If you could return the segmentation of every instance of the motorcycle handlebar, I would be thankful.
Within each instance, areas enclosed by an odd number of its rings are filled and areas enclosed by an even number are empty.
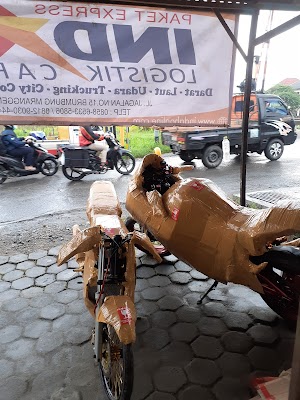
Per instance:
[[[37,141],[34,137],[30,136],[28,136],[24,138],[24,141],[27,142],[36,142]]]
[[[180,173],[184,171],[189,171],[194,169],[194,166],[190,165],[184,165],[186,166],[174,167],[173,168],[173,173],[176,174]]]
[[[194,168],[194,166],[190,165],[187,165],[179,167],[180,169],[180,171],[186,171],[193,170]]]

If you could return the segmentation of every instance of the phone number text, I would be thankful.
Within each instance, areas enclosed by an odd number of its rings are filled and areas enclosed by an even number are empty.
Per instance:
[[[42,108],[18,107],[0,107],[0,113],[6,114],[25,115],[80,115],[103,116],[112,114],[112,112],[107,109],[89,108],[76,108],[74,109],[66,107],[47,108],[47,107]]]

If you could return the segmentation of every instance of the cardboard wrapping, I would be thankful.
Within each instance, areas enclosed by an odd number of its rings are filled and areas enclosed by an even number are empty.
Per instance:
[[[91,186],[86,210],[89,221],[92,227],[96,225],[96,219],[98,215],[110,215],[121,216],[122,210],[117,197],[115,189],[110,181],[95,181]]]
[[[289,391],[291,376],[291,369],[284,371],[278,376],[280,377],[275,377],[263,379],[259,379],[255,387],[259,395],[254,399],[271,400],[288,400],[289,396]]]
[[[97,287],[98,270],[96,264],[99,254],[99,249],[104,243],[103,238],[107,235],[111,237],[119,235],[124,239],[127,235],[128,231],[121,217],[121,209],[113,184],[106,181],[98,181],[91,185],[89,197],[87,203],[87,215],[91,226],[81,231],[78,225],[74,225],[73,230],[73,238],[61,248],[58,257],[58,265],[62,264],[74,256],[78,264],[78,271],[82,272],[83,276],[83,286],[84,302],[92,316],[99,321],[113,326],[122,343],[127,344],[133,342],[136,336],[135,331],[136,312],[135,311],[134,300],[136,261],[134,244],[137,243],[150,249],[153,255],[160,260],[159,256],[156,252],[146,235],[134,233],[130,241],[125,244],[125,251],[120,253],[120,257],[124,258],[123,263],[126,267],[125,280],[122,284],[123,295],[107,296],[96,314],[95,294]]]
[[[126,208],[136,220],[146,227],[168,250],[180,259],[208,276],[220,282],[232,282],[245,285],[258,292],[263,292],[263,288],[257,278],[257,273],[268,264],[256,265],[249,261],[249,256],[262,255],[266,250],[266,243],[284,235],[290,235],[300,230],[300,202],[282,202],[268,209],[260,210],[240,206],[229,199],[221,189],[208,179],[196,178],[182,179],[179,175],[180,167],[173,171],[175,182],[162,196],[157,190],[146,192],[143,188],[143,172],[147,166],[151,165],[157,168],[161,165],[162,158],[155,154],[149,154],[143,160],[129,185],[126,201]]]
[[[136,313],[134,305],[130,297],[128,296],[107,296],[104,301],[97,316],[97,321],[106,323],[113,326],[115,330],[118,334],[120,341],[125,344],[128,344],[136,340],[135,333]]]
[[[84,253],[99,245],[100,241],[101,241],[102,237],[103,230],[99,226],[88,228],[82,231],[78,228],[76,232],[70,242],[63,246],[60,250],[58,256],[58,265],[61,265],[75,255],[80,254],[76,259],[80,258],[82,259]]]

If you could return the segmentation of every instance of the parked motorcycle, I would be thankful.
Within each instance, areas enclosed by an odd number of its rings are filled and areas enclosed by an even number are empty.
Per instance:
[[[83,274],[83,299],[88,310],[94,319],[94,327],[92,333],[92,342],[94,353],[94,358],[98,366],[107,400],[130,400],[132,391],[134,374],[132,345],[136,337],[135,327],[136,319],[136,312],[134,302],[134,297],[136,277],[136,260],[134,246],[138,245],[151,254],[160,262],[161,258],[157,253],[146,235],[142,235],[137,232],[128,232],[121,217],[122,213],[115,189],[112,183],[108,181],[96,181],[91,186],[86,209],[90,227],[80,231],[78,224],[73,227],[73,239],[61,248],[58,257],[58,265],[62,265],[74,255],[78,265],[76,271]]]
[[[103,167],[99,158],[96,154],[97,152],[88,148],[78,147],[72,145],[68,145],[61,148],[62,153],[61,158],[62,170],[65,177],[73,181],[77,181],[83,179],[86,175],[95,174],[103,174],[110,170],[116,169],[121,174],[126,175],[131,173],[135,167],[135,157],[128,151],[121,147],[119,143],[112,134],[108,134],[105,139],[109,147],[107,155],[107,164]]]
[[[132,216],[126,222],[127,229],[131,231],[139,226],[142,231],[149,233],[149,237],[158,248],[158,252],[163,256],[169,251],[180,259],[214,280],[213,284],[201,298],[199,304],[219,282],[225,283],[230,282],[244,285],[259,293],[264,300],[272,309],[292,326],[296,326],[300,295],[300,239],[287,241],[287,237],[300,231],[300,216],[299,203],[283,202],[268,209],[253,209],[237,205],[232,201],[210,180],[197,178],[183,179],[179,177],[180,167],[171,167],[159,156],[153,154],[145,157],[134,177],[134,185],[129,186],[126,202],[126,207]]]
[[[25,138],[27,144],[34,149],[34,154],[33,165],[37,169],[34,171],[25,170],[25,166],[21,159],[19,158],[8,155],[9,154],[0,155],[0,184],[4,183],[8,178],[15,177],[19,177],[37,174],[41,172],[44,176],[51,176],[55,174],[58,170],[58,162],[56,158],[51,154],[46,149],[36,142],[35,138],[28,136],[30,137]]]

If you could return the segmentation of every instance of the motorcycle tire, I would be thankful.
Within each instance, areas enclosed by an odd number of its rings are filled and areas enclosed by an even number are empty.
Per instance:
[[[121,154],[117,154],[116,156],[115,163],[115,168],[120,174],[127,175],[131,173],[134,170],[136,161],[133,155],[129,153],[125,153]]]
[[[264,292],[261,296],[268,306],[276,313],[283,318],[291,329],[295,329],[297,324],[298,313],[300,294],[300,276],[289,272],[281,271],[282,275],[278,275],[273,269],[272,267],[268,267],[260,273],[258,277],[264,288]],[[274,286],[279,288],[281,292],[285,292],[289,299],[283,297],[281,293],[274,295],[274,290],[268,291],[264,282],[264,278],[271,282]]]
[[[109,400],[130,400],[132,394],[134,374],[133,375],[134,367],[132,345],[130,344],[125,345],[121,343],[114,329],[111,325],[103,324],[102,333],[102,359],[99,364],[99,368],[104,388],[106,395]]]
[[[149,238],[150,239],[158,254],[162,257],[170,255],[171,253],[159,242],[156,239],[150,232],[146,230],[138,223],[131,217],[128,217],[125,221],[125,225],[129,232],[134,232],[132,231],[137,230],[143,233],[146,233]],[[147,254],[151,254],[144,249],[137,246],[136,247]]]
[[[112,326],[104,323],[99,323],[99,335],[101,335],[102,360],[99,363],[99,370],[103,385],[106,395],[109,400],[130,400],[133,388],[134,370],[134,366],[132,346],[130,343],[126,345],[120,342],[115,330]],[[115,296],[122,295],[124,291],[124,286],[120,291],[120,285],[110,284],[106,284],[104,287],[104,292],[105,296]]]
[[[53,176],[58,170],[58,162],[55,160],[51,158],[49,158],[44,160],[43,160],[40,165],[40,170],[43,175],[48,176]]]
[[[67,167],[63,165],[62,167],[62,171],[65,177],[70,180],[74,181],[78,181],[84,178],[86,174],[82,172],[78,169],[74,169],[70,167]]]
[[[5,176],[1,176],[1,173],[5,171],[7,171],[5,167],[2,165],[0,165],[0,184],[4,183],[7,179],[7,177]]]

